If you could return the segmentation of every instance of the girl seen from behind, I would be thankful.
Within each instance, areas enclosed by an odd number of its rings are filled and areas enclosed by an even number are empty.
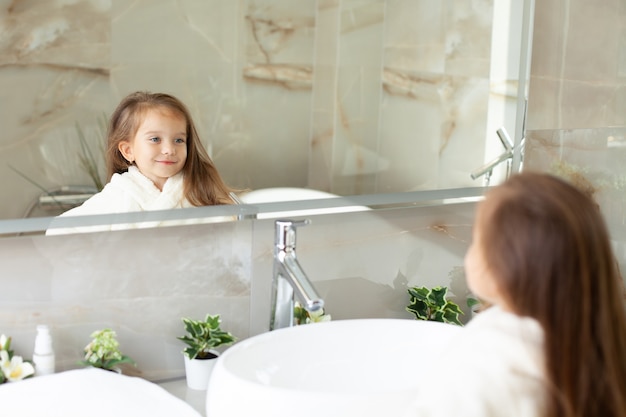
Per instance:
[[[510,416],[617,417],[626,415],[626,318],[622,279],[613,255],[608,231],[597,205],[586,195],[561,179],[541,173],[522,173],[493,188],[479,205],[474,226],[472,243],[466,255],[465,266],[468,285],[473,292],[491,306],[471,320],[460,334],[456,344],[443,358],[446,363],[440,377],[421,390],[408,415],[421,416],[457,415],[470,416]]]

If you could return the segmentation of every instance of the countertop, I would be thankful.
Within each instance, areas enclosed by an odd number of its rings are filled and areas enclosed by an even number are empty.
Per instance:
[[[181,399],[189,404],[203,416],[206,416],[206,398],[207,390],[194,390],[187,387],[185,376],[153,382],[166,390],[171,394]]]

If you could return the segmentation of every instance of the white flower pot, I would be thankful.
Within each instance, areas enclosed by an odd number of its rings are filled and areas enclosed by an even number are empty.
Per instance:
[[[210,377],[213,367],[217,359],[217,357],[209,359],[190,359],[184,354],[187,387],[196,390],[207,390]],[[217,355],[217,352],[211,352],[216,355]]]

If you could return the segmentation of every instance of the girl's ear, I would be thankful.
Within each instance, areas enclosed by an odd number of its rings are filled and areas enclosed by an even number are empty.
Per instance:
[[[132,150],[132,147],[129,141],[123,141],[118,144],[118,149],[124,157],[129,163],[133,163],[134,162],[134,158]]]

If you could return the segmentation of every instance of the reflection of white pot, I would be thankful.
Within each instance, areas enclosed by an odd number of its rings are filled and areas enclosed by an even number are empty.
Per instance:
[[[187,386],[192,389],[197,390],[206,390],[208,386],[209,381],[212,370],[217,358],[218,353],[214,351],[211,351],[214,357],[206,359],[190,359],[184,354]]]

